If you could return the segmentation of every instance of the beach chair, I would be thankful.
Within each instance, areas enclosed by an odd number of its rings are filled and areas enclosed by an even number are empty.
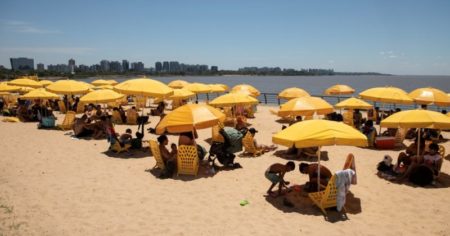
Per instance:
[[[445,147],[443,145],[439,145],[439,149],[438,152],[441,157],[441,161],[439,165],[437,167],[437,171],[438,171],[436,175],[435,174],[434,179],[438,179],[440,176],[442,166],[444,162],[445,154],[446,154],[445,151]]]
[[[313,115],[309,115],[311,116],[305,116],[303,120],[313,120]]]
[[[179,145],[178,149],[177,160],[177,175],[183,174],[188,175],[192,175],[196,176],[198,173],[199,164],[199,160],[197,152],[197,147],[192,145]]]
[[[128,110],[127,111],[127,124],[132,125],[136,125],[137,123],[137,112],[135,110],[131,109],[130,109]]]
[[[112,113],[111,122],[115,124],[121,124],[123,123],[121,115],[119,111],[115,110],[113,110]]]
[[[353,114],[353,112],[349,111],[348,111],[344,113],[343,116],[343,122],[348,125],[354,127]]]
[[[79,114],[83,113],[84,111],[84,105],[86,104],[84,104],[80,102],[79,102],[77,106],[76,113]]]
[[[66,113],[67,110],[65,105],[64,101],[60,101],[62,100],[58,101],[58,106],[61,113]]]
[[[163,170],[165,169],[165,165],[160,152],[159,146],[157,142],[158,141],[153,140],[149,140],[149,147],[155,159],[156,163],[155,167],[159,168],[159,169]]]
[[[58,128],[62,130],[67,130],[72,129],[74,122],[76,113],[72,111],[68,111],[65,116],[63,122],[61,124],[57,125]]]
[[[377,134],[376,130],[374,129],[373,129],[368,138],[368,146],[371,148],[375,147],[374,146]]]
[[[244,151],[243,154],[250,154],[254,157],[258,156],[264,153],[262,149],[258,149],[255,145],[254,142],[253,137],[250,132],[247,132],[247,133],[243,139],[242,138],[242,143],[244,147]]]
[[[356,169],[355,158],[353,154],[351,153],[349,153],[347,157],[343,167],[342,170],[351,169],[355,172],[355,174],[352,179],[352,184],[357,184],[357,174]]]
[[[336,182],[336,175],[334,174],[329,181],[327,186],[326,186],[325,190],[317,192],[309,193],[308,195],[315,205],[319,207],[324,214],[326,217],[327,215],[325,208],[336,207],[337,205],[337,190],[335,180]],[[345,206],[344,209],[345,211]]]
[[[218,142],[223,143],[225,142],[223,136],[219,133],[220,129],[220,126],[218,125],[216,125],[212,127],[212,142]]]
[[[115,140],[115,142],[111,144],[110,150],[112,150],[112,151],[117,153],[118,154],[122,152],[129,152],[129,148],[131,147],[131,144],[126,144],[122,147],[119,142],[120,141]]]

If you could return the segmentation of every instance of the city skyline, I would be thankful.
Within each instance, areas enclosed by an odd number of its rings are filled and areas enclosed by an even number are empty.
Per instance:
[[[153,67],[156,61],[182,61],[189,64],[203,64],[216,65],[223,70],[236,70],[242,67],[275,67],[299,69],[306,68],[329,68],[337,71],[360,72],[376,72],[394,74],[435,75],[450,75],[450,31],[446,25],[450,20],[450,1],[424,1],[346,1],[342,2],[328,1],[197,1],[193,2],[177,1],[169,3],[158,1],[138,1],[131,3],[116,1],[103,2],[79,1],[75,4],[68,1],[15,1],[7,0],[0,3],[0,64],[10,69],[9,58],[23,57],[34,58],[35,62],[47,65],[66,62],[68,58],[74,58],[82,64],[89,65],[95,64],[105,58],[115,61],[121,61],[125,58],[130,61],[140,61]]]

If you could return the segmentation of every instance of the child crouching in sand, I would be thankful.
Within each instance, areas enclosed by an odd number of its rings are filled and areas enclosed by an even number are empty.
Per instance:
[[[281,195],[282,187],[288,187],[286,186],[290,183],[284,180],[284,176],[286,172],[289,172],[295,169],[295,163],[291,161],[290,161],[285,164],[285,165],[278,163],[273,164],[266,170],[265,175],[265,176],[272,184],[268,190],[267,193],[272,196],[274,196],[272,190],[278,182],[278,184],[279,184],[278,195]]]

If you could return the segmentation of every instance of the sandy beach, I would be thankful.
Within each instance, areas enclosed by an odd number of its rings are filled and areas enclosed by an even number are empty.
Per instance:
[[[396,158],[400,150],[379,150],[342,146],[322,147],[326,154],[322,163],[333,172],[341,169],[348,153],[355,154],[358,179],[358,184],[351,186],[346,205],[348,220],[343,219],[335,210],[328,209],[329,221],[325,220],[319,208],[315,207],[304,192],[291,192],[285,196],[296,205],[291,208],[283,205],[283,197],[267,197],[266,192],[270,184],[264,177],[264,171],[273,163],[284,163],[288,160],[279,154],[287,148],[280,146],[277,151],[267,153],[259,157],[239,157],[235,158],[244,168],[209,174],[205,168],[201,168],[197,177],[183,176],[162,180],[157,178],[158,171],[154,171],[155,161],[148,149],[119,155],[106,152],[109,145],[106,140],[87,140],[72,137],[72,131],[38,130],[35,123],[10,123],[0,122],[0,230],[1,235],[313,235],[450,235],[450,205],[447,201],[450,195],[450,160],[447,156],[443,163],[441,175],[435,186],[419,187],[406,183],[397,184],[380,178],[376,175],[376,166],[386,153]],[[256,135],[260,143],[270,144],[272,135],[281,129],[282,124],[276,122],[277,117],[270,114],[268,106],[259,106],[255,118],[248,121],[260,132]],[[308,176],[300,174],[298,168],[285,176],[293,184],[304,185]],[[199,143],[209,149],[210,145],[205,140],[211,137],[211,129],[199,130]],[[117,124],[116,129],[120,134],[130,126]],[[146,133],[143,140],[156,139],[156,135]],[[153,127],[159,118],[151,117],[151,123],[146,127]],[[177,136],[169,135],[170,142],[177,142]],[[250,203],[244,206],[238,204],[244,199]],[[304,159],[294,160],[297,166],[302,161],[311,161]],[[450,143],[442,143],[449,153]],[[450,133],[444,132],[444,138],[450,138]],[[64,117],[58,114],[59,124]],[[131,126],[134,134],[138,126]]]

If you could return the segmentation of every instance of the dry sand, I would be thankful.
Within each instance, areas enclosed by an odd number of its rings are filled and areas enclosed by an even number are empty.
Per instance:
[[[89,140],[72,138],[72,132],[52,130],[38,130],[35,123],[0,123],[0,235],[303,235],[450,235],[450,205],[448,201],[450,194],[450,162],[448,158],[444,161],[441,178],[437,185],[424,188],[406,184],[392,183],[376,176],[376,165],[386,153],[396,157],[399,151],[380,151],[354,147],[332,146],[323,148],[329,157],[321,163],[334,172],[342,168],[347,154],[351,152],[355,155],[358,174],[358,184],[352,186],[346,202],[348,220],[343,219],[335,210],[328,210],[329,218],[327,222],[318,208],[314,206],[304,193],[291,193],[286,197],[295,204],[295,208],[283,207],[283,198],[266,197],[265,193],[270,184],[264,177],[264,172],[269,165],[276,162],[285,163],[286,159],[278,157],[271,152],[257,158],[241,157],[235,158],[244,168],[230,171],[219,171],[212,177],[202,167],[198,177],[181,176],[174,179],[161,180],[155,177],[157,172],[149,170],[156,165],[148,150],[135,152],[130,157],[126,154],[116,155],[105,152],[108,148],[107,140]],[[250,122],[260,131],[257,135],[259,142],[269,144],[274,133],[280,130],[282,125],[275,122],[276,117],[269,113],[269,108],[262,106]],[[286,179],[295,184],[304,184],[308,177],[299,173],[297,169],[287,174]],[[204,140],[210,137],[211,129],[199,131],[199,143],[210,148]],[[119,125],[115,128],[122,133],[127,125]],[[249,200],[249,205],[240,206],[240,200]],[[145,139],[156,139],[154,135],[146,134]],[[176,136],[169,136],[171,141],[176,142]],[[152,117],[152,124],[146,127],[154,126],[156,119]],[[449,142],[443,145],[450,151]],[[277,150],[286,150],[284,146]],[[134,133],[137,126],[132,126]]]

